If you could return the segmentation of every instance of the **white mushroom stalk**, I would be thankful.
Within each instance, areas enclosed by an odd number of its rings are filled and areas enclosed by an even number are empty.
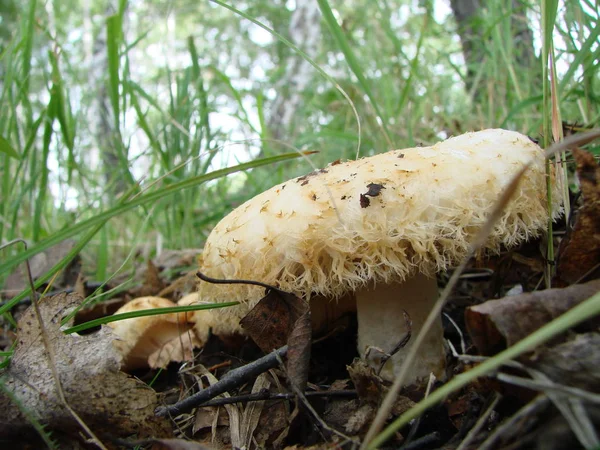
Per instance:
[[[534,162],[486,243],[485,250],[495,252],[502,248],[516,245],[543,232],[548,220],[544,158],[541,149],[527,137],[515,132],[495,129],[461,135],[432,146],[397,150],[354,161],[333,163],[326,168],[273,187],[235,209],[216,226],[207,240],[202,256],[201,271],[214,278],[249,279],[273,285],[315,302],[355,299],[358,303],[359,351],[362,357],[369,346],[389,353],[407,333],[404,311],[410,316],[412,336],[416,336],[437,295],[435,274],[456,264],[467,254],[469,243],[486,220],[501,192],[521,166],[530,160]],[[199,295],[203,302],[241,301],[243,306],[220,311],[228,325],[220,329],[218,323],[212,328],[215,334],[231,332],[238,320],[263,296],[264,290],[252,286],[199,283]],[[441,325],[439,321],[431,330],[408,382],[415,382],[432,372],[441,377],[445,363]],[[382,376],[391,379],[412,343],[410,339],[407,346],[386,363]],[[380,358],[371,350],[368,358],[375,368]],[[558,189],[554,195],[553,213],[559,213]]]

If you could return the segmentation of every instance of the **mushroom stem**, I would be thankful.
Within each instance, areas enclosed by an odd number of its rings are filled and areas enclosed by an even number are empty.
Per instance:
[[[399,283],[379,284],[355,292],[358,315],[358,352],[377,371],[384,355],[380,352],[389,353],[410,333],[411,337],[407,344],[393,355],[385,364],[380,374],[385,379],[391,380],[397,374],[408,351],[438,297],[438,293],[436,280],[420,273]],[[413,384],[429,376],[431,372],[438,378],[443,377],[445,365],[445,356],[442,325],[440,317],[428,332],[427,336],[421,347],[408,378],[406,384]],[[409,316],[408,323],[404,312]]]

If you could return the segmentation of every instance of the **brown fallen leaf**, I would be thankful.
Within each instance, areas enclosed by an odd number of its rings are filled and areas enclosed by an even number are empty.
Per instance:
[[[121,360],[113,345],[114,336],[108,327],[104,327],[97,333],[83,336],[63,334],[60,328],[62,319],[82,302],[83,298],[76,294],[60,294],[40,301],[40,308],[50,343],[56,359],[56,366],[67,402],[93,431],[99,435],[122,437],[134,434],[140,437],[169,437],[171,433],[167,420],[154,416],[154,409],[158,406],[156,393],[145,384],[119,371]],[[0,395],[0,436],[11,436],[20,439],[34,434],[33,428],[27,417],[32,417],[37,421],[45,424],[47,429],[75,434],[79,433],[79,427],[57,396],[56,388],[40,333],[40,328],[32,308],[28,308],[18,323],[18,341],[8,370],[4,373]]]
[[[307,385],[309,370],[312,340],[312,328],[310,311],[306,303],[302,302],[305,309],[304,313],[296,320],[288,338],[287,369],[287,373],[291,384],[298,388],[300,392],[305,392]]]
[[[151,296],[156,295],[166,287],[166,283],[161,279],[159,270],[152,260],[148,259],[146,267],[144,274],[142,285],[138,289],[133,291],[136,297]]]
[[[268,353],[287,344],[288,350],[287,372],[291,383],[302,392],[305,390],[308,376],[312,335],[312,327],[309,306],[306,302],[292,294],[275,289],[269,289],[264,298],[239,322],[245,331],[264,352]]]
[[[579,388],[592,392],[600,392],[600,332],[590,332],[576,335],[566,342],[550,348],[543,348],[537,351],[530,365],[543,373],[552,380],[561,384]]]
[[[600,272],[600,168],[592,154],[576,148],[571,151],[577,163],[577,173],[583,198],[583,206],[577,211],[575,225],[570,229],[560,245],[558,255],[556,285],[562,286],[578,282],[584,278],[588,280],[598,278]]]
[[[263,298],[257,304],[245,317],[241,319],[240,324],[245,331],[264,352],[268,353],[287,344],[288,338],[294,326],[294,324],[305,312],[305,307],[302,301],[294,295],[275,289],[270,289]]]
[[[600,290],[600,279],[585,284],[575,285],[561,289],[551,289],[529,293],[488,301],[482,304],[467,308],[465,312],[466,327],[471,338],[481,354],[486,355],[492,355],[519,341],[550,321],[593,295]],[[596,326],[600,319],[596,318],[594,322]]]

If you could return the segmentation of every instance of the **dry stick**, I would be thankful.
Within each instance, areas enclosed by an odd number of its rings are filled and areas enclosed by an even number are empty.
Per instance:
[[[75,420],[88,435],[92,443],[104,450],[108,450],[95,435],[87,425],[69,405],[64,394],[58,373],[56,367],[56,361],[39,307],[37,295],[28,258],[25,262],[28,281],[32,294],[32,303],[36,317],[40,327],[40,333],[42,340],[48,359],[49,366],[55,383],[56,392],[63,405]],[[28,247],[26,241],[20,237],[0,246],[0,250],[17,243],[22,243],[27,251]]]
[[[268,370],[278,366],[278,359],[286,354],[288,349],[286,345],[252,362],[237,369],[232,370],[222,377],[218,382],[183,400],[172,405],[159,407],[155,410],[155,414],[162,417],[167,416],[176,416],[190,411],[194,408],[233,388],[237,387],[249,380]]]
[[[468,262],[478,249],[482,246],[512,195],[519,183],[521,178],[531,165],[533,161],[528,161],[513,178],[496,203],[490,217],[479,231],[473,241],[467,254],[453,273],[439,298],[428,316],[407,355],[403,363],[400,371],[382,404],[365,437],[361,446],[361,450],[366,449],[369,444],[382,429],[406,377],[419,348],[424,340],[427,332],[440,314],[446,300],[458,281]],[[586,133],[570,136],[562,141],[551,146],[544,154],[547,159],[555,153],[577,145],[582,145],[600,137],[600,130],[596,129]]]
[[[428,449],[433,448],[434,444],[437,448],[437,444],[441,440],[441,436],[439,432],[436,431],[431,433],[414,440],[403,446],[398,449],[401,450],[413,450]]]
[[[252,394],[247,394],[216,399],[203,403],[201,407],[220,406],[235,403],[242,403],[258,401],[273,400],[288,400],[296,398],[296,394],[287,392],[281,393],[275,393],[267,391],[262,391]],[[304,393],[304,396],[308,398],[322,397],[327,398],[357,398],[357,390],[335,390],[333,391],[309,391]]]

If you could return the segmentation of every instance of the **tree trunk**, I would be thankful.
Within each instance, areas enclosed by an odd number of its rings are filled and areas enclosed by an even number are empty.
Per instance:
[[[106,34],[106,27],[102,27],[93,38],[91,60],[89,65],[91,84],[99,87],[88,112],[89,124],[96,146],[96,150],[102,165],[103,176],[106,183],[106,195],[113,196],[125,191],[127,187],[124,177],[119,176],[119,171],[115,170],[120,164],[115,141],[116,135],[113,124],[112,115],[108,94],[106,77],[109,72],[108,65]],[[105,10],[105,18],[113,14],[110,6]]]
[[[458,28],[458,32],[461,42],[467,70],[466,83],[467,90],[471,91],[474,87],[476,73],[480,65],[485,63],[485,46],[489,44],[489,40],[484,40],[484,10],[485,3],[478,0],[450,0],[451,6]],[[520,0],[512,0],[511,28],[514,41],[514,51],[515,65],[520,69],[533,67],[535,63],[535,57],[533,47],[533,36],[527,22],[525,5]]]
[[[273,103],[267,125],[271,138],[277,140],[285,140],[289,138],[291,132],[293,118],[301,105],[302,99],[301,94],[311,81],[314,73],[314,69],[311,64],[295,52],[286,60],[286,70],[284,75],[277,83],[275,87],[278,94]],[[297,0],[296,9],[292,15],[289,27],[290,40],[312,58],[317,55],[321,39],[320,20],[320,11],[316,0]]]

